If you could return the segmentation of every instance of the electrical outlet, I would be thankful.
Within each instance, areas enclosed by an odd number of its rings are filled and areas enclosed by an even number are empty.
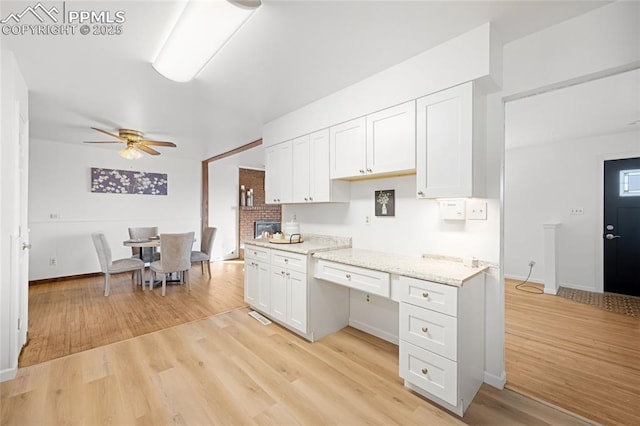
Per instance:
[[[366,302],[370,303],[371,301],[371,297],[368,293],[366,296]]]
[[[297,215],[295,214],[293,214],[293,221],[297,221]]]
[[[49,266],[56,266],[57,264],[57,262],[55,258],[50,258],[49,261]]]
[[[536,262],[534,260],[530,260],[529,264],[528,264],[531,268],[535,266]]]
[[[370,225],[371,223],[371,219],[369,215],[368,214],[365,218],[365,225]]]
[[[583,215],[584,213],[584,208],[582,207],[574,207],[570,209],[570,215]]]

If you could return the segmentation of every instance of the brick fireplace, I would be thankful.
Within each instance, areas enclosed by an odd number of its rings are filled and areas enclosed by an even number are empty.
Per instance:
[[[252,207],[239,205],[239,226],[240,258],[244,258],[243,242],[246,240],[254,238],[254,227],[256,221],[281,222],[281,205],[265,205],[264,179],[265,171],[240,168],[239,171],[239,184],[244,185],[246,189],[253,189],[254,198]]]

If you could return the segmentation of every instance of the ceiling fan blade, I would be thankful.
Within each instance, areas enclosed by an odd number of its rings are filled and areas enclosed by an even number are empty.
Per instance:
[[[118,139],[126,143],[128,142],[127,139],[123,138],[118,135],[93,127],[91,127],[92,129],[100,132]]]
[[[133,146],[138,149],[152,155],[160,155],[160,152],[157,151],[142,144],[138,143]]]
[[[103,144],[122,143],[119,141],[84,141],[84,143],[88,143]]]
[[[144,140],[139,141],[139,143],[141,143],[145,145],[158,146],[172,147],[176,147],[176,144],[172,142],[160,141]]]

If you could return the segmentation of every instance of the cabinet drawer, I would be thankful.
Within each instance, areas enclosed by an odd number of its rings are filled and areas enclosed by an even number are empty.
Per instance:
[[[452,405],[457,407],[458,393],[458,382],[457,363],[428,351],[417,347],[407,342],[401,341],[399,346],[400,368],[400,376],[409,382]]]
[[[302,254],[288,252],[280,250],[271,250],[271,257],[270,262],[272,267],[280,268],[302,272],[306,272],[307,268],[307,256]]]
[[[373,294],[379,295],[385,297],[390,297],[390,277],[388,273],[354,266],[337,263],[320,259],[317,262],[315,270],[314,277]]]
[[[400,300],[414,305],[453,316],[457,316],[457,293],[458,289],[455,287],[402,276],[400,278]],[[485,301],[477,301],[481,304]]]
[[[400,304],[399,318],[400,328],[400,339],[411,343],[419,347],[435,353],[453,361],[457,361],[457,318],[422,308],[404,302]]]
[[[247,259],[259,260],[269,262],[270,258],[270,249],[249,245],[245,245],[244,257]]]

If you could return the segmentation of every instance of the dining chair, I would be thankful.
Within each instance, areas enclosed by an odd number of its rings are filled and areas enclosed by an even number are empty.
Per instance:
[[[142,239],[154,237],[158,237],[158,227],[129,227],[128,230],[130,239]],[[137,247],[132,247],[132,257],[140,258],[146,263],[159,260],[161,255],[157,252],[152,247],[142,248],[142,257],[140,257],[140,252],[141,248]],[[153,259],[151,258],[153,253]]]
[[[204,265],[206,261],[208,273],[209,278],[211,278],[210,261],[212,250],[213,243],[215,239],[217,228],[215,227],[206,227],[203,231],[201,241],[201,246],[200,251],[191,251],[191,263],[200,262],[201,264],[202,275],[204,272]]]
[[[104,283],[104,295],[108,297],[110,289],[110,275],[113,274],[132,271],[138,271],[140,280],[144,284],[144,280],[143,273],[145,265],[142,260],[135,258],[128,258],[113,260],[111,250],[104,234],[100,233],[92,233],[92,237],[96,250],[101,270],[105,274]]]
[[[158,273],[162,274],[162,296],[166,295],[166,288],[167,274],[175,272],[184,272],[184,281],[187,285],[188,290],[190,291],[189,269],[191,265],[190,254],[191,254],[194,238],[194,232],[190,232],[179,234],[160,234],[160,245],[162,256],[160,260],[151,263],[150,268],[153,275],[152,279],[155,280],[155,275]]]

